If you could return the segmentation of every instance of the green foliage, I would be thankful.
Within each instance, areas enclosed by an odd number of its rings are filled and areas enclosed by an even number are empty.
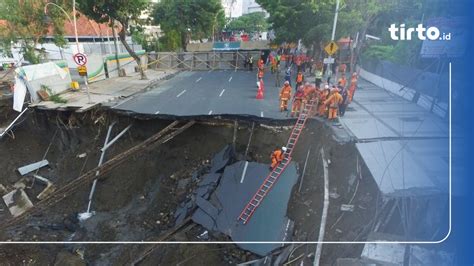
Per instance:
[[[40,87],[48,93],[49,97],[48,101],[52,101],[56,103],[65,103],[69,102],[67,100],[62,98],[59,94],[53,94],[52,90],[47,86],[42,84]]]
[[[139,18],[143,10],[146,10],[149,5],[149,0],[82,0],[77,2],[80,11],[88,17],[99,23],[111,23],[113,26],[115,21],[121,24],[120,30],[118,33],[119,39],[126,49],[128,53],[132,56],[139,66],[141,66],[141,61],[139,56],[133,50],[126,41],[127,31],[132,21],[139,26],[141,22]],[[146,78],[143,68],[139,67],[142,79]]]
[[[155,7],[153,13],[154,23],[159,24],[164,32],[167,39],[168,44],[172,44],[177,32],[179,35],[181,48],[186,51],[186,46],[190,39],[200,39],[212,36],[212,33],[219,32],[219,26],[223,24],[223,9],[220,0],[161,0]]]
[[[0,0],[0,18],[7,21],[6,26],[0,26],[0,36],[2,48],[7,54],[11,53],[11,44],[19,44],[23,53],[25,59],[33,63],[39,63],[41,55],[35,51],[36,45],[42,42],[44,37],[48,32],[48,28],[51,27],[55,34],[54,39],[55,43],[59,46],[63,45],[65,42],[62,36],[63,32],[64,21],[66,18],[65,14],[57,7],[49,5],[47,9],[47,20],[44,10],[47,1],[39,1],[27,0],[23,1],[13,0]],[[70,6],[63,4],[61,0],[48,1],[57,4],[67,11],[70,11]]]
[[[388,60],[393,61],[394,59],[394,53],[395,47],[391,45],[373,45],[369,47],[371,48],[366,50],[365,50],[362,55],[363,60],[370,60],[374,59],[383,60]]]
[[[235,19],[230,21],[227,25],[225,29],[232,31],[244,31],[248,33],[259,32],[267,30],[269,26],[264,12],[253,12],[255,13],[246,14]]]
[[[179,48],[181,48],[181,37],[179,32],[172,30],[166,32],[164,36],[161,37],[159,41],[161,45],[160,49],[162,50],[160,51],[178,51]]]

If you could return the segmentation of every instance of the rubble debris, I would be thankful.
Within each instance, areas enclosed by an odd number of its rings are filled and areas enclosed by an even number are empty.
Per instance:
[[[209,201],[197,196],[198,208],[194,213],[192,217],[193,221],[203,226],[210,231],[218,231],[229,236],[235,241],[286,241],[291,240],[293,229],[293,222],[286,217],[287,207],[293,186],[295,185],[298,179],[296,163],[292,162],[282,174],[279,180],[273,187],[271,191],[262,202],[251,221],[245,225],[235,222],[241,210],[247,203],[263,181],[262,177],[268,176],[268,165],[253,162],[249,162],[245,179],[241,181],[241,174],[245,165],[245,161],[239,161],[224,168],[224,172],[216,189],[210,196]],[[278,244],[273,244],[256,245],[241,243],[237,246],[262,256],[266,255],[282,245]]]
[[[38,194],[37,199],[41,200],[47,197],[56,190],[56,186],[49,180],[45,178],[35,174],[34,177],[43,183],[46,184],[46,188],[41,192]]]
[[[50,163],[46,160],[44,160],[34,163],[18,168],[19,173],[23,176],[29,173],[39,169],[43,167],[48,165]]]
[[[22,214],[29,209],[33,207],[33,204],[23,189],[17,189],[10,192],[3,196],[3,199],[10,212],[12,216],[16,217]]]
[[[234,150],[231,145],[227,145],[225,148],[215,155],[211,161],[211,166],[210,173],[216,173],[223,169],[226,165],[228,165],[235,156]]]
[[[0,184],[0,195],[2,195],[2,196],[8,193],[8,191],[4,185],[2,184]]]

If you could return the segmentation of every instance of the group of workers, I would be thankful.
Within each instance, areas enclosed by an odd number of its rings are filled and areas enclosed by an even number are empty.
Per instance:
[[[354,72],[351,77],[351,81],[349,87],[347,87],[347,81],[344,74],[339,80],[337,85],[330,86],[328,83],[324,83],[321,87],[316,84],[311,84],[307,82],[303,85],[303,79],[297,77],[296,91],[292,98],[292,89],[290,81],[286,80],[280,91],[280,112],[288,111],[288,107],[290,100],[292,100],[291,117],[298,116],[301,110],[304,108],[305,104],[311,101],[317,105],[309,115],[325,117],[332,121],[336,120],[339,116],[343,116],[348,105],[352,102],[357,84],[357,73]]]
[[[288,111],[288,104],[291,99],[292,101],[291,116],[299,116],[300,111],[303,110],[306,104],[312,101],[316,106],[312,108],[309,114],[311,116],[327,117],[329,121],[336,121],[339,115],[343,116],[347,105],[352,101],[357,84],[357,73],[354,72],[351,77],[351,81],[349,86],[347,89],[347,81],[344,75],[339,79],[338,84],[331,87],[325,82],[323,89],[316,85],[311,84],[307,82],[303,85],[297,86],[297,90],[292,98],[292,88],[289,81],[285,81],[283,86],[280,91],[280,112]],[[272,170],[281,163],[284,158],[287,148],[285,147],[277,148],[271,153],[271,163],[270,170]]]

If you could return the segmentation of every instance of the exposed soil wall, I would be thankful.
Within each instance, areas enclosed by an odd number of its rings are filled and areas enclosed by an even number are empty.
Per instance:
[[[173,139],[130,158],[99,181],[92,207],[97,215],[84,223],[77,222],[77,214],[86,210],[90,185],[78,188],[76,192],[38,216],[30,217],[24,222],[0,232],[0,238],[4,240],[37,241],[128,241],[150,239],[168,231],[175,226],[173,216],[178,204],[189,196],[193,184],[178,188],[179,181],[191,177],[193,172],[209,163],[211,157],[234,139],[234,125],[217,120],[200,121]],[[103,111],[80,114],[34,111],[15,129],[15,139],[8,137],[0,141],[0,155],[3,159],[0,163],[0,183],[10,188],[21,178],[16,168],[40,160],[45,156],[51,164],[39,170],[38,174],[52,180],[59,188],[97,165],[108,126],[113,121],[117,121],[113,131],[113,136],[132,123],[132,128],[105,154],[108,159],[138,144],[167,126],[171,121],[154,119],[140,120]],[[300,193],[297,185],[293,190],[293,196],[288,209],[288,216],[295,221],[295,240],[316,240],[321,218],[324,184],[320,151],[323,146],[327,158],[332,161],[329,167],[330,191],[340,196],[331,198],[327,224],[329,228],[339,220],[335,226],[326,230],[325,240],[362,240],[366,234],[363,227],[369,222],[373,208],[375,185],[359,160],[353,142],[340,143],[334,137],[330,125],[313,119],[307,126],[293,154],[293,159],[298,162],[302,171],[308,149],[312,148]],[[84,251],[84,261],[95,264],[118,264],[129,263],[143,250],[144,246],[104,245],[37,245],[31,246],[9,245],[0,248],[0,256],[15,265],[29,259],[41,264],[52,264],[58,260],[57,255],[75,258]],[[159,248],[143,261],[142,265],[151,265],[155,262],[174,264],[184,261],[183,265],[217,265],[240,262],[254,257],[250,254],[237,249],[233,244],[225,245],[172,245]],[[249,149],[247,160],[269,163],[269,155],[274,148],[285,144],[290,132],[290,127],[278,126],[267,127],[256,123]],[[338,246],[325,245],[323,251],[323,262],[332,262],[338,257],[357,257],[361,247],[344,245]],[[245,154],[253,121],[238,122],[235,146],[238,153]],[[45,186],[26,181],[26,191],[33,203],[37,202],[36,196]],[[352,204],[356,210],[341,217],[340,205],[350,201],[356,191]],[[180,240],[197,240],[191,231],[179,236]],[[7,219],[10,215],[4,205],[0,220]],[[198,251],[206,256],[196,257]]]

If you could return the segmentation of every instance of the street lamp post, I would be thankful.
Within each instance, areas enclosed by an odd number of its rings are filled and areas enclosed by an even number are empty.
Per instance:
[[[336,2],[336,6],[332,30],[331,41],[334,41],[335,39],[336,28],[337,24],[340,1],[341,0],[337,0]],[[329,55],[328,60],[328,66],[326,72],[326,73],[329,78],[332,73],[331,68],[332,55]]]
[[[68,19],[73,25],[74,26],[75,40],[77,48],[77,52],[79,53],[80,51],[80,47],[78,37],[77,27],[76,14],[76,0],[73,0],[73,19],[71,19],[71,18],[67,12],[60,6],[52,2],[48,2],[44,7],[44,13],[47,14],[47,9],[48,5],[52,5],[58,8],[65,14]],[[87,78],[87,76],[84,76],[84,82],[86,87],[86,91],[88,99],[88,103],[91,103],[91,99],[90,96],[88,83]]]

